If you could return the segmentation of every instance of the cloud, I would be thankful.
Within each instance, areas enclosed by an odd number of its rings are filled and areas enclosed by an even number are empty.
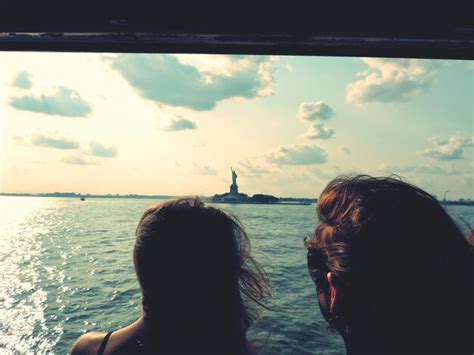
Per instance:
[[[430,86],[434,78],[435,74],[441,63],[430,60],[410,59],[363,58],[362,60],[368,67],[368,69],[357,74],[363,78],[346,86],[346,101],[350,103],[355,103],[360,104],[374,102],[405,102],[411,99],[412,97],[420,94]]]
[[[24,71],[18,73],[12,84],[12,86],[23,89],[29,89],[32,87],[31,76],[28,72]]]
[[[79,94],[75,91],[61,86],[60,85],[52,95],[41,95],[37,97],[31,95],[27,95],[20,97],[11,98],[9,104],[16,109],[25,111],[38,112],[50,115],[55,115],[73,117],[86,117],[91,112],[91,108],[89,104],[81,98]]]
[[[304,121],[329,120],[334,114],[334,112],[330,106],[324,103],[319,101],[320,102],[302,102],[299,106],[298,114],[298,118]]]
[[[108,147],[97,142],[90,142],[89,145],[89,149],[87,152],[87,154],[99,157],[102,157],[109,158],[117,156],[118,152],[116,147],[113,145]]]
[[[412,173],[433,174],[445,175],[448,172],[440,166],[424,165],[419,165],[412,163],[407,164],[397,165],[390,165],[382,164],[379,169],[389,173]]]
[[[71,157],[67,157],[62,160],[64,163],[74,165],[100,165],[102,164],[98,161],[89,159],[84,157],[78,156],[69,156]]]
[[[474,62],[471,60],[458,60],[450,61],[446,60],[446,65],[455,66],[459,67],[463,69],[472,70],[474,70]]]
[[[20,145],[24,146],[28,145],[28,144],[25,139],[24,137],[19,136],[15,136],[12,138],[14,142],[16,145]]]
[[[327,160],[327,153],[321,148],[316,146],[302,145],[294,145],[287,147],[281,147],[275,152],[266,155],[267,161],[274,164],[295,165],[324,164]]]
[[[112,68],[120,72],[127,82],[138,91],[141,96],[147,99],[173,106],[180,106],[200,111],[213,109],[219,101],[235,97],[252,98],[267,96],[273,93],[270,86],[273,82],[274,66],[272,57],[264,56],[207,56],[207,62],[198,56],[178,56],[167,54],[144,54],[140,55],[122,54],[114,58],[106,58]],[[228,64],[212,66],[213,62],[223,62]]]
[[[52,148],[59,149],[76,149],[80,147],[80,143],[70,138],[65,137],[55,132],[51,133],[39,134],[34,134],[31,141],[32,145]]]
[[[351,153],[351,149],[347,147],[343,146],[339,146],[339,151],[347,155],[350,155]]]
[[[239,169],[245,177],[246,176],[255,176],[264,174],[269,173],[269,170],[258,165],[252,163],[247,160],[248,161],[242,161],[238,163],[239,165]]]
[[[292,65],[290,64],[286,64],[284,67],[286,71],[291,73],[294,72],[294,69]]]
[[[436,136],[431,138],[432,147],[424,149],[423,151],[419,152],[421,156],[439,160],[455,160],[462,159],[463,157],[464,148],[474,146],[474,137],[463,137],[459,135],[452,135],[447,139],[442,139]]]
[[[321,139],[323,140],[331,138],[334,134],[336,132],[332,129],[324,127],[324,123],[315,123],[310,126],[308,130],[305,134],[304,137],[308,139]]]
[[[389,173],[414,173],[432,175],[459,175],[470,174],[470,168],[463,169],[455,168],[449,168],[437,165],[408,163],[407,164],[395,165],[388,165],[382,164],[379,169]]]
[[[172,119],[164,120],[161,123],[161,129],[164,131],[171,131],[192,130],[197,129],[197,127],[196,123],[190,120],[182,118],[183,117],[177,117]]]
[[[195,168],[195,172],[196,174],[205,175],[217,175],[217,170],[213,168],[208,165],[200,165],[196,163],[193,163],[193,164]]]
[[[333,166],[331,167],[327,167],[323,170],[315,167],[311,168],[310,172],[311,174],[310,179],[317,178],[321,180],[326,182],[326,183],[335,178],[343,173],[343,169],[342,171],[338,166]]]

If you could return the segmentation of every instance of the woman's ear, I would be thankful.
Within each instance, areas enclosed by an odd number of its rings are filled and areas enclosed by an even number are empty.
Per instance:
[[[343,297],[343,292],[341,282],[339,278],[333,273],[328,271],[327,275],[327,279],[329,284],[330,294],[330,312],[336,314],[340,313],[341,302]]]
[[[344,284],[340,278],[335,274],[330,271],[327,275],[327,280],[329,285],[330,301],[329,309],[330,311],[329,323],[331,327],[337,330],[341,335],[344,339],[350,332],[350,328],[344,314],[344,309],[348,305],[344,305],[344,298],[345,294],[344,291],[345,289]]]

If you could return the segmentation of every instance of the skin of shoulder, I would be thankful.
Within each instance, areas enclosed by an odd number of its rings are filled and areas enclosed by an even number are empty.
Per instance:
[[[98,351],[100,346],[103,339],[106,334],[99,332],[91,332],[83,335],[75,342],[71,351],[71,355],[83,355],[96,354]]]

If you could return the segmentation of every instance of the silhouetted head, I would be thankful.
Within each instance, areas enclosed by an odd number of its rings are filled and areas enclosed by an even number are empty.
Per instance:
[[[339,177],[329,183],[318,200],[317,211],[320,222],[313,237],[306,241],[308,252],[308,268],[317,288],[317,295],[321,311],[332,327],[339,331],[344,338],[348,351],[373,351],[377,353],[392,352],[470,353],[472,349],[473,311],[473,267],[471,249],[459,228],[436,199],[424,191],[397,178],[361,176]]]
[[[134,252],[134,265],[141,288],[143,309],[146,323],[156,336],[156,342],[163,351],[184,352],[211,352],[232,353],[244,345],[246,329],[257,319],[257,309],[270,288],[268,279],[263,271],[250,255],[250,242],[242,226],[236,218],[212,206],[207,206],[198,199],[180,199],[162,203],[147,210],[138,224]]]

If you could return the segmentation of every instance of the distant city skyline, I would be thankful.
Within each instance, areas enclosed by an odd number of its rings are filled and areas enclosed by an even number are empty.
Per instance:
[[[0,193],[38,193],[52,191],[75,191],[82,194],[126,194],[179,196],[186,195],[211,195],[229,190],[231,165],[238,171],[240,191],[253,195],[260,193],[284,197],[317,197],[328,182],[337,175],[350,172],[377,175],[397,174],[442,199],[447,190],[447,200],[474,199],[474,92],[474,65],[473,61],[284,56],[135,54],[113,54],[1,52],[0,57],[0,157]]]

